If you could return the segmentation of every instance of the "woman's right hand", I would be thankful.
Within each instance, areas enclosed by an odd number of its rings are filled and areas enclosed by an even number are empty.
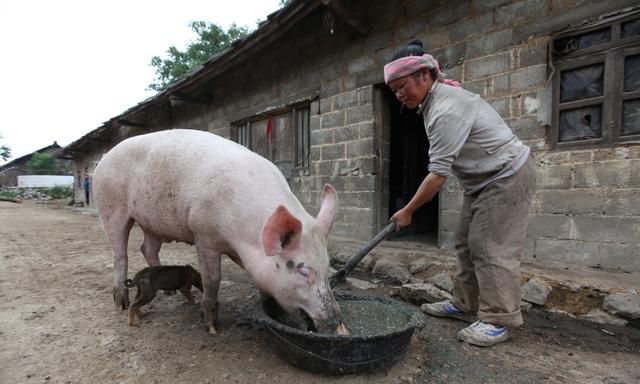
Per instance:
[[[396,223],[396,227],[395,232],[399,231],[404,228],[410,225],[412,221],[412,213],[403,208],[403,209],[398,210],[390,219],[390,221],[392,221]]]

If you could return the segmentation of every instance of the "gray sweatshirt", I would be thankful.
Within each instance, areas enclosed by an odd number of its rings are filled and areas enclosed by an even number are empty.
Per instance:
[[[446,177],[452,174],[457,177],[466,194],[474,194],[494,180],[512,175],[525,163],[529,155],[529,148],[518,139],[497,112],[479,96],[463,89],[435,82],[428,94],[426,100],[419,106],[419,112],[423,115],[424,123],[430,146],[429,151],[430,161],[428,171]]]

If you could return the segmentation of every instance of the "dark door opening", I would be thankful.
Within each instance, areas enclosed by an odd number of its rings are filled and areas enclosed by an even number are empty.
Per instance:
[[[391,130],[390,135],[389,186],[389,214],[391,215],[404,206],[409,202],[428,173],[429,159],[428,155],[429,145],[422,117],[415,110],[401,109],[401,104],[387,88],[384,92],[384,98],[389,104]],[[437,244],[438,240],[438,223],[439,211],[438,195],[415,212],[412,218],[412,224],[396,235],[399,240],[405,240],[425,242]]]

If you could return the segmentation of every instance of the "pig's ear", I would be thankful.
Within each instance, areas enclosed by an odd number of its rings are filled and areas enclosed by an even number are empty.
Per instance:
[[[329,184],[325,184],[323,190],[321,194],[321,205],[320,210],[317,216],[317,222],[320,224],[324,231],[325,236],[328,236],[336,216],[337,210],[337,194],[335,189]]]
[[[265,254],[269,256],[280,254],[288,248],[295,247],[299,241],[302,228],[302,223],[292,215],[284,206],[280,205],[266,222],[262,232],[262,241]]]

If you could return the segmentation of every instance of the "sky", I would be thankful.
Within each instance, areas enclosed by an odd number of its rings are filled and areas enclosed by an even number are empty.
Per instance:
[[[156,93],[147,89],[155,76],[154,68],[149,64],[153,56],[165,57],[166,50],[172,45],[181,50],[196,37],[189,26],[190,22],[201,20],[218,24],[225,30],[233,23],[255,29],[258,22],[279,9],[280,0],[113,0],[105,1],[55,0],[12,0],[0,2],[0,137],[0,145],[10,146],[12,153],[10,161],[57,142],[60,146],[66,146],[107,121]]]

